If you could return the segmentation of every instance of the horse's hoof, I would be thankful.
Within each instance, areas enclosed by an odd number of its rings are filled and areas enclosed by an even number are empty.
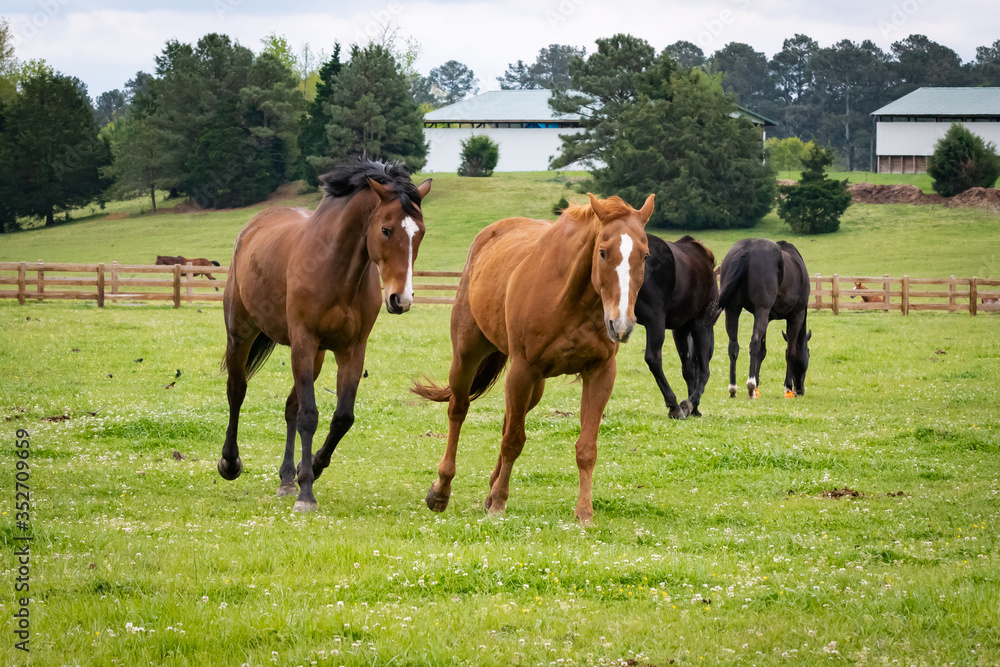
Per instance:
[[[735,398],[735,397],[737,393],[737,388],[735,384],[731,384],[730,386],[729,384],[729,390],[730,398]]]
[[[692,408],[691,415],[689,416],[698,417],[702,417],[702,414],[696,405]]]
[[[671,409],[668,413],[668,416],[672,419],[681,420],[685,419],[687,415],[685,413],[683,409],[679,408],[675,410]]]
[[[297,499],[294,504],[293,511],[298,512],[311,512],[316,511],[318,505],[315,500],[305,500]]]
[[[755,388],[751,390],[750,389],[748,396],[748,398],[752,400],[755,399],[759,399],[761,396],[760,390]]]
[[[279,487],[277,493],[277,497],[284,497],[297,494],[297,488],[294,482],[289,483],[282,483]]]
[[[433,484],[426,496],[426,503],[429,509],[435,512],[443,512],[447,507],[450,499],[449,495],[441,494],[435,491]]]
[[[220,458],[217,467],[220,476],[227,480],[232,481],[238,478],[242,472],[243,467],[241,458],[237,457],[234,463],[229,463],[225,458]]]
[[[693,413],[694,407],[690,401],[686,399],[681,402],[679,407],[683,413],[685,418]]]

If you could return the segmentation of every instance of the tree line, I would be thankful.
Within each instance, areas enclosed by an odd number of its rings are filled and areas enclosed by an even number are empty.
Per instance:
[[[457,60],[449,60],[423,76],[413,68],[420,46],[411,41],[400,45],[391,31],[368,44],[316,54],[307,45],[297,54],[283,37],[272,34],[255,51],[221,34],[209,34],[192,44],[171,40],[156,57],[155,72],[139,72],[120,90],[106,91],[92,101],[82,81],[55,71],[42,61],[18,62],[13,51],[9,25],[0,17],[0,231],[10,231],[32,217],[51,225],[69,209],[109,198],[148,196],[155,210],[158,191],[191,198],[203,207],[234,207],[261,201],[282,182],[302,178],[312,183],[338,159],[357,154],[402,161],[412,172],[425,166],[427,149],[422,126],[422,112],[476,94],[480,82],[472,70]],[[600,169],[626,163],[655,167],[639,180],[680,202],[668,224],[696,226],[749,226],[774,188],[750,163],[759,161],[758,147],[745,130],[725,121],[738,103],[778,122],[772,136],[798,137],[831,147],[847,169],[868,167],[874,131],[869,112],[922,85],[1000,85],[1000,42],[978,49],[975,60],[963,64],[954,50],[914,34],[882,51],[871,42],[842,41],[824,49],[806,35],[794,35],[771,59],[746,44],[732,42],[707,57],[694,43],[678,41],[657,54],[647,42],[621,35],[598,41],[597,51],[556,43],[540,50],[534,62],[511,62],[496,84],[503,89],[552,89],[554,108],[583,114],[585,133],[568,139],[555,167],[594,157],[593,184],[609,190],[641,186],[624,174]],[[702,124],[688,132],[631,132],[628,126],[677,127],[698,116]],[[755,192],[732,193],[739,204],[706,204],[735,189],[732,183],[757,183]],[[706,180],[697,201],[688,185]],[[680,170],[680,161],[694,159],[693,151],[701,157]],[[705,179],[722,179],[721,189]]]

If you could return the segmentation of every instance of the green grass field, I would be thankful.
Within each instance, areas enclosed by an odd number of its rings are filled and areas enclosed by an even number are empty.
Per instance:
[[[225,340],[220,305],[132,307],[62,302],[0,302],[0,410],[5,420],[0,533],[5,556],[3,612],[10,619],[16,608],[15,448],[16,429],[30,431],[32,665],[200,665],[825,664],[987,665],[1000,663],[1000,418],[1000,318],[996,315],[810,314],[812,358],[804,398],[782,399],[783,353],[779,325],[771,326],[760,401],[728,398],[724,331],[720,328],[701,420],[670,421],[643,360],[644,331],[620,350],[618,379],[601,431],[594,493],[596,526],[584,530],[572,520],[577,484],[572,444],[578,432],[579,383],[555,378],[527,422],[528,443],[514,470],[506,517],[485,517],[480,508],[497,453],[504,401],[499,387],[474,404],[463,432],[452,503],[444,514],[432,514],[422,502],[444,448],[445,407],[418,401],[406,387],[423,372],[443,379],[450,359],[447,306],[418,306],[403,316],[382,315],[373,332],[354,425],[316,486],[319,512],[300,516],[275,495],[284,432],[283,405],[291,381],[287,349],[281,347],[250,385],[242,422],[243,477],[227,483],[215,471],[226,423],[225,380],[217,371]],[[838,235],[796,240],[812,272],[996,275],[996,216],[934,207],[854,206]],[[226,255],[248,210],[85,221],[0,238],[0,259],[142,261],[148,252]],[[479,180],[438,177],[425,209],[428,231],[417,268],[459,268],[476,226],[510,214],[545,216],[565,186],[548,175],[526,174]],[[333,413],[334,370],[331,364],[317,382],[322,425]],[[700,233],[719,256],[745,233]],[[770,215],[753,235],[794,238]],[[0,663],[26,664],[8,630]],[[665,352],[667,376],[676,388],[682,384],[676,357]],[[823,494],[846,486],[864,495],[836,499]],[[737,378],[746,374],[746,325]]]

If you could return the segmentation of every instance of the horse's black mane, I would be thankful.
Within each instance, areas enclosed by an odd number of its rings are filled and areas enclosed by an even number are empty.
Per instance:
[[[404,213],[413,216],[420,216],[420,195],[404,165],[398,161],[385,162],[371,159],[364,155],[342,160],[329,172],[319,177],[322,189],[327,197],[347,197],[369,188],[368,178],[388,187],[399,200]]]

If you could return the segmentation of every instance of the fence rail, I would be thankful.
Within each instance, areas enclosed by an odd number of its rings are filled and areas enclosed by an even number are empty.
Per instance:
[[[22,306],[29,300],[68,299],[96,301],[101,308],[108,302],[172,301],[176,309],[184,303],[222,301],[224,278],[228,273],[228,267],[130,265],[95,263],[47,263],[40,260],[36,263],[22,262],[0,262],[0,298],[16,298]],[[852,311],[872,310],[883,311],[897,310],[906,316],[912,311],[929,310],[975,314],[982,312],[1000,312],[1000,279],[960,278],[921,278],[881,276],[825,276],[817,274],[810,278],[810,306],[813,310]],[[434,280],[414,284],[415,303],[452,304],[461,273],[457,271],[414,271],[414,277]],[[205,272],[223,279],[211,280],[202,276]]]

